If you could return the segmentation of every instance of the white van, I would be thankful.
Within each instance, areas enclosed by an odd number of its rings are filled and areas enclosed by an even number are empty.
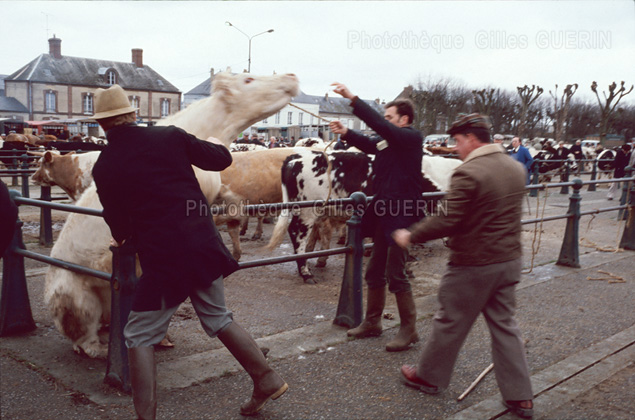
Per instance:
[[[447,140],[449,146],[450,144],[450,135],[446,134],[433,134],[425,137],[423,143],[424,146],[431,145],[436,141],[437,145],[441,145],[443,142]]]
[[[581,142],[581,146],[595,149],[599,143],[601,141],[597,140],[582,140]]]

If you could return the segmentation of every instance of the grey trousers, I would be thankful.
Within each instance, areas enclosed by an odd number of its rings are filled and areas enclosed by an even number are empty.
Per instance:
[[[190,295],[190,299],[204,330],[210,337],[214,337],[233,322],[232,312],[225,307],[224,286],[222,277],[213,282],[209,288],[197,289]],[[155,311],[131,312],[124,330],[125,343],[127,348],[142,347],[148,347],[159,343],[166,335],[171,318],[180,305]]]
[[[473,324],[480,313],[484,315],[490,332],[492,343],[492,355],[497,383],[504,400],[532,400],[533,396],[521,333],[513,317],[515,310],[515,286],[520,280],[521,258],[511,261],[483,266],[448,266],[440,285],[438,297],[441,306],[433,320],[432,331],[417,366],[417,375],[422,379],[441,388],[447,387],[460,349]]]

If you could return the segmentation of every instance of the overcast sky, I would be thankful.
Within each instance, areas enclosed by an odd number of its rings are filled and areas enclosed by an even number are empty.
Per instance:
[[[406,86],[420,80],[450,79],[469,88],[500,87],[515,91],[516,86],[537,84],[548,90],[578,82],[581,87],[575,97],[595,101],[589,87],[595,79],[604,91],[611,82],[625,80],[629,86],[635,82],[635,1],[515,1],[349,2],[98,2],[22,2],[2,1],[0,74],[10,74],[49,49],[47,39],[55,34],[62,42],[62,55],[131,62],[131,48],[143,48],[143,61],[185,93],[208,77],[210,68],[240,71],[248,67],[248,37],[224,23],[228,20],[250,36],[272,29],[273,33],[260,34],[252,40],[252,74],[291,73],[298,74],[302,90],[307,94],[324,95],[333,81],[343,82],[362,98],[391,100]],[[635,90],[627,99],[635,104]]]

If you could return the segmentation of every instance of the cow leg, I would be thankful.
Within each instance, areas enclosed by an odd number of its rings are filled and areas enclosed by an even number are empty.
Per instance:
[[[263,232],[263,222],[264,216],[263,218],[262,216],[257,218],[257,226],[253,236],[252,235],[252,240],[256,240],[261,239]]]
[[[293,215],[293,216],[289,225],[288,232],[296,254],[301,254],[306,252],[307,247],[313,227],[315,223],[315,219],[310,216],[310,209],[308,213],[306,209],[302,209],[299,215]],[[305,258],[297,260],[298,271],[306,284],[315,284],[313,277],[313,275],[307,265],[307,261]]]
[[[318,233],[319,235],[321,248],[322,250],[329,249],[332,236],[333,226],[328,219],[322,219],[315,224],[318,229]],[[328,256],[324,256],[317,259],[316,267],[325,267],[327,262]]]
[[[239,231],[240,224],[240,220],[236,219],[231,219],[227,221],[227,229],[232,242],[233,249],[232,251],[232,255],[236,261],[239,261],[241,257],[241,251]]]
[[[242,221],[240,227],[241,227],[239,235],[242,236],[244,236],[245,235],[248,228],[249,221],[249,217],[245,217]]]

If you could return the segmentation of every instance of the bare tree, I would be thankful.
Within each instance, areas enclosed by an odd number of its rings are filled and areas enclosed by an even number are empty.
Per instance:
[[[597,84],[594,80],[590,88],[596,95],[600,111],[600,139],[601,143],[604,143],[610,124],[610,119],[621,99],[633,91],[633,84],[628,92],[624,86],[625,82],[622,80],[620,88],[616,90],[617,86],[614,81],[609,87],[609,94],[608,98],[603,90],[604,100],[604,104],[602,103],[597,90]]]
[[[512,131],[516,119],[515,100],[513,96],[509,91],[505,91],[498,88],[492,88],[488,87],[480,90],[472,90],[472,94],[473,100],[472,104],[473,112],[477,112],[483,114],[488,115],[492,124],[492,131],[495,133],[503,133]]]
[[[571,101],[570,110],[566,118],[566,135],[571,138],[583,138],[587,135],[594,133],[596,130],[595,126],[597,119],[597,107],[590,103],[578,101],[574,100]]]
[[[517,87],[517,92],[521,99],[520,110],[521,113],[520,118],[517,135],[522,138],[525,134],[528,118],[529,108],[536,99],[543,93],[543,89],[539,86],[534,85],[530,88],[526,85],[523,87]]]
[[[565,130],[565,124],[569,110],[571,98],[574,95],[578,88],[578,84],[568,84],[564,90],[562,96],[559,101],[557,90],[558,86],[556,83],[554,92],[548,91],[554,100],[553,111],[549,113],[554,121],[554,137],[556,142],[562,141],[566,141]]]

